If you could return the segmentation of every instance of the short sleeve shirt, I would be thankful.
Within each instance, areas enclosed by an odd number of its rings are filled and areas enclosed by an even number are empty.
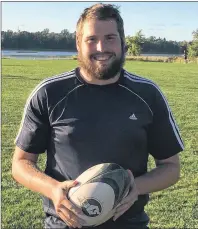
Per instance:
[[[157,85],[150,80],[130,73],[123,69],[120,78],[116,83],[105,85],[97,85],[86,83],[80,75],[78,67],[74,70],[46,79],[37,86],[30,96],[26,104],[20,130],[16,139],[16,145],[27,152],[38,154],[47,152],[47,163],[45,173],[54,178],[60,181],[75,179],[84,171],[90,167],[100,163],[111,162],[116,163],[132,171],[135,177],[143,175],[147,172],[147,165],[149,153],[156,159],[160,160],[168,158],[182,151],[184,147],[179,131],[167,101],[165,97]],[[141,210],[148,201],[148,195],[142,195],[136,202],[128,212],[131,214]],[[44,197],[44,208],[47,213],[55,214],[52,202],[48,199]]]

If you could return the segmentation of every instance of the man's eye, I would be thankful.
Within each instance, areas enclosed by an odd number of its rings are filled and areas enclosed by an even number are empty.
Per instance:
[[[93,38],[88,38],[90,39],[86,39],[88,40],[86,41],[90,43],[95,41],[97,39]]]
[[[108,41],[113,41],[115,38],[111,36],[110,36],[108,37],[107,38]]]

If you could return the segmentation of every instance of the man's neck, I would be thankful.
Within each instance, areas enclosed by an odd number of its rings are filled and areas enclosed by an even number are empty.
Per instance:
[[[80,68],[80,74],[83,79],[88,83],[90,84],[103,85],[113,84],[113,83],[117,82],[120,77],[120,72],[118,73],[112,78],[105,80],[101,79],[97,79],[92,77],[88,74],[86,72],[84,69]]]

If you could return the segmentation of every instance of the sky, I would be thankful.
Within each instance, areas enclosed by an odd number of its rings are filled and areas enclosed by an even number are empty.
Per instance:
[[[101,1],[103,3],[111,3],[120,6],[121,15],[124,21],[125,35],[132,36],[141,29],[145,37],[153,36],[175,41],[181,41],[185,40],[188,41],[192,40],[192,32],[198,28],[198,2],[122,2],[107,2]],[[52,32],[60,33],[62,29],[67,29],[72,34],[75,30],[76,24],[80,15],[84,9],[100,1],[97,2],[2,2],[2,30],[6,31],[9,29],[15,31],[19,30],[32,32],[41,31],[47,28]]]

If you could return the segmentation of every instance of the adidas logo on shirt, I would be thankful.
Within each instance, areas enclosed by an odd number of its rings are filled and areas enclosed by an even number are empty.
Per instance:
[[[134,113],[128,118],[132,120],[137,120],[137,118]]]

